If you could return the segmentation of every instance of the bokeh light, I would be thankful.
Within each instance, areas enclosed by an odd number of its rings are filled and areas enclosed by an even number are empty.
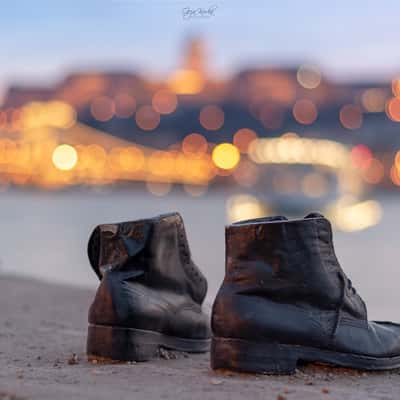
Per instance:
[[[121,148],[116,148],[112,149],[109,156],[110,162],[112,167],[128,172],[135,172],[139,170],[144,166],[145,162],[145,158],[142,150],[136,147],[132,146]]]
[[[201,74],[197,71],[193,69],[180,69],[175,72],[170,78],[168,82],[170,88],[177,94],[181,94],[192,95],[197,94],[203,90],[205,84],[204,79]]]
[[[341,123],[346,129],[353,130],[359,129],[361,127],[363,119],[361,110],[357,105],[349,104],[344,106],[340,109],[339,118]]]
[[[91,105],[91,112],[93,117],[97,120],[103,122],[110,120],[114,116],[115,110],[115,105],[114,101],[110,98],[106,96],[101,96],[94,99]]]
[[[177,106],[177,97],[175,93],[169,90],[159,90],[153,95],[152,100],[152,105],[154,110],[161,114],[168,114],[172,113],[176,110]]]
[[[160,116],[152,107],[148,105],[144,105],[139,108],[138,109],[135,116],[136,122],[136,123],[140,129],[148,131],[153,130],[159,125],[160,121]]]
[[[363,174],[364,179],[367,183],[375,185],[381,182],[384,177],[385,171],[384,166],[382,162],[375,158],[372,158],[372,159],[369,165],[366,169]]]
[[[302,86],[307,89],[314,89],[318,87],[320,85],[321,81],[321,74],[318,68],[314,66],[305,64],[305,65],[300,66],[297,72],[297,77],[298,83]]]
[[[200,112],[199,119],[201,124],[205,129],[210,130],[217,130],[221,128],[224,123],[224,113],[222,109],[218,106],[214,105],[207,105],[202,108]]]
[[[230,170],[236,167],[240,160],[240,153],[237,147],[232,144],[228,143],[223,143],[216,146],[213,150],[212,155],[212,159],[215,165],[220,168],[226,170]]]
[[[337,205],[332,212],[331,218],[335,221],[335,225],[340,229],[347,232],[352,232],[366,229],[379,223],[382,217],[382,208],[378,202],[371,200],[369,200],[353,204],[346,204],[346,200],[342,201],[338,201]]]
[[[232,223],[237,221],[250,219],[262,217],[270,215],[271,211],[267,206],[259,201],[256,197],[246,194],[241,194],[230,197],[227,201],[226,208],[228,221]]]
[[[11,130],[19,129],[28,130],[38,128],[49,127],[53,127],[65,129],[71,128],[76,122],[76,111],[70,104],[56,100],[46,102],[28,102],[20,109],[7,109],[5,115],[5,122],[8,122]]]
[[[356,167],[360,169],[365,170],[369,167],[373,158],[373,155],[371,151],[368,146],[361,144],[354,146],[351,151],[350,156],[353,163]]]
[[[7,138],[2,138],[4,139],[0,139],[0,164],[10,164],[17,159],[18,153],[18,151],[16,143],[12,140]]]
[[[396,122],[400,122],[400,98],[396,97],[393,97],[387,102],[386,107],[386,113],[389,118],[393,121]]]
[[[368,89],[363,92],[361,96],[361,103],[364,109],[368,112],[375,113],[379,112],[383,112],[385,109],[386,96],[384,90],[377,88],[371,88],[373,89]]]
[[[127,118],[131,117],[134,113],[136,108],[136,102],[135,98],[131,95],[127,93],[119,93],[115,98],[115,115],[120,118]]]
[[[302,99],[297,101],[293,107],[293,115],[297,122],[302,124],[307,125],[311,124],[317,119],[318,113],[317,109],[315,105],[311,100],[306,99]]]
[[[75,124],[77,118],[75,109],[70,105],[64,102],[55,100],[45,103],[46,111],[50,121],[49,124],[56,127],[65,129],[69,128]],[[13,119],[16,119],[16,115],[17,109],[13,113]]]
[[[183,153],[189,156],[193,156],[195,157],[202,154],[206,153],[208,148],[208,144],[206,139],[200,134],[196,133],[192,133],[188,135],[187,135],[182,142],[182,149]]]
[[[54,149],[52,156],[52,161],[54,165],[57,169],[65,171],[72,170],[76,165],[78,161],[78,156],[77,152],[74,147],[67,144],[61,144]]]
[[[258,164],[306,164],[319,165],[330,168],[337,169],[343,168],[347,165],[349,153],[347,148],[343,144],[328,140],[303,138],[294,136],[293,133],[286,133],[283,137],[277,138],[264,138],[255,140],[250,144],[248,153],[251,160]]]
[[[238,148],[241,153],[247,153],[249,145],[253,140],[257,139],[257,136],[256,132],[250,129],[246,128],[241,128],[243,129],[240,129],[234,134],[233,139],[233,144]]]
[[[160,177],[160,176],[165,177],[172,175],[175,168],[175,159],[172,153],[165,151],[157,150],[152,153],[149,157],[148,162],[148,166],[150,169],[151,174]]]

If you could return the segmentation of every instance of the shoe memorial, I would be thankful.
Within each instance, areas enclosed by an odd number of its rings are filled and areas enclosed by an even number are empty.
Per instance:
[[[336,257],[332,240],[332,231],[330,222],[320,214],[312,213],[303,219],[288,220],[284,217],[263,218],[235,223],[226,227],[226,271],[224,280],[213,305],[212,318],[213,337],[211,351],[211,366],[215,369],[220,368],[257,373],[286,374],[294,373],[299,362],[319,362],[338,366],[369,370],[382,370],[400,367],[400,325],[389,322],[368,322],[366,304],[357,293],[342,269]]]
[[[153,218],[121,223],[100,225],[95,228],[88,243],[88,253],[90,262],[101,282],[89,312],[89,323],[87,343],[87,356],[119,360],[145,361],[158,356],[161,349],[166,349],[187,352],[205,352],[209,350],[210,338],[209,317],[202,311],[202,304],[207,292],[207,281],[199,269],[192,260],[181,216],[177,212]]]

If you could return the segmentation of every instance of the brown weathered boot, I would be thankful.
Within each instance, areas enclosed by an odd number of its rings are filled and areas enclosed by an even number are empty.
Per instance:
[[[161,348],[187,352],[205,352],[209,350],[210,338],[209,319],[202,309],[202,303],[207,293],[207,281],[198,268],[192,261],[181,215],[174,213],[148,219],[121,223],[101,225],[95,228],[88,245],[88,254],[92,266],[101,281],[95,298],[89,312],[89,326],[87,344],[87,355],[120,360],[147,360],[157,356]]]
[[[369,322],[365,305],[340,266],[334,252],[331,226],[328,220],[315,212],[300,220],[288,220],[284,217],[264,218],[235,223],[226,228],[226,271],[225,278],[213,306],[212,319],[213,336],[211,354],[211,367],[262,373],[294,373],[298,362],[320,362],[339,366],[370,370],[382,370],[400,367],[400,325],[389,322]]]

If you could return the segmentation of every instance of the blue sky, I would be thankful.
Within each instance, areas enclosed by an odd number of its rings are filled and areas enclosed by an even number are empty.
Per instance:
[[[179,64],[184,38],[191,34],[202,34],[207,44],[211,70],[219,74],[230,74],[242,67],[257,64],[286,64],[304,62],[316,63],[332,78],[339,79],[388,78],[400,72],[399,42],[400,38],[400,2],[389,0],[380,2],[367,0],[337,1],[294,0],[268,1],[210,0],[193,1],[143,0],[51,0],[16,0],[0,2],[0,87],[5,87],[9,82],[52,83],[70,70],[89,68],[134,70],[160,76],[165,75]],[[211,5],[217,5],[214,18],[200,20],[183,20],[182,14],[183,7],[206,8]]]

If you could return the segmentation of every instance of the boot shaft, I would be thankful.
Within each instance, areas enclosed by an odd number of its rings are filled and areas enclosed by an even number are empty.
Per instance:
[[[304,219],[288,220],[284,217],[264,218],[236,223],[226,227],[226,271],[225,282],[237,287],[241,293],[258,294],[265,296],[274,301],[301,304],[314,304],[323,309],[335,309],[342,306],[351,314],[357,317],[366,318],[365,306],[360,297],[353,293],[348,284],[348,280],[341,268],[335,254],[332,238],[332,230],[330,222],[320,214],[310,214]]]
[[[99,279],[109,270],[140,270],[144,272],[144,283],[153,288],[169,290],[178,293],[188,293],[199,305],[203,301],[207,291],[207,282],[200,270],[192,261],[189,247],[182,218],[178,213],[170,213],[153,218],[121,223],[100,225],[94,229],[88,244],[88,253],[90,262]]]

